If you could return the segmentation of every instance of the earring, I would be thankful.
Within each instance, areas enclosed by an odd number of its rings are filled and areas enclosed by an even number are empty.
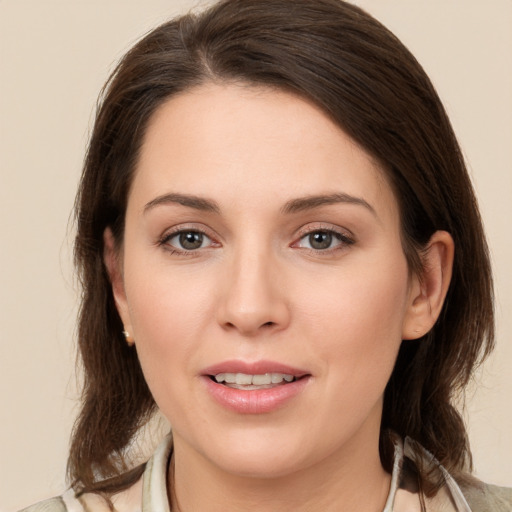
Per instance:
[[[123,333],[123,334],[125,337],[126,343],[127,341],[128,346],[133,346],[135,342],[133,338],[130,335],[128,331],[124,330]]]

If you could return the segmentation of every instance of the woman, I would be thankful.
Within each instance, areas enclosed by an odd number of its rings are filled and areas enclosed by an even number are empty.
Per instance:
[[[467,383],[476,364],[491,351],[493,343],[492,283],[486,245],[474,195],[453,131],[433,87],[417,62],[393,35],[361,10],[338,0],[226,0],[199,15],[176,19],[151,32],[124,57],[107,85],[96,120],[77,201],[76,260],[84,288],[78,339],[85,370],[83,406],[73,437],[68,468],[73,491],[29,510],[147,510],[349,510],[387,511],[432,510],[511,510],[511,492],[482,484],[469,477],[471,458],[464,425],[451,400]],[[157,407],[168,419],[173,429],[147,464],[131,468],[129,447]]]

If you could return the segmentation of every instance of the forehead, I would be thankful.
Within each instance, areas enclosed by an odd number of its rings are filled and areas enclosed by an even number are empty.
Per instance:
[[[212,196],[221,201],[239,201],[245,205],[249,199],[285,201],[297,196],[336,192],[356,194],[373,203],[396,203],[383,171],[370,156],[364,151],[316,105],[294,94],[269,88],[243,84],[206,84],[173,97],[165,102],[155,113],[149,123],[142,146],[132,191],[137,196],[149,197],[168,192],[176,192]]]

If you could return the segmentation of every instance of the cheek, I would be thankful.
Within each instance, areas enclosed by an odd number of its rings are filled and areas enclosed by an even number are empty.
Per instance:
[[[405,260],[397,259],[398,263],[389,265],[368,265],[349,273],[340,273],[336,279],[325,280],[323,287],[310,288],[310,294],[298,291],[296,296],[307,297],[307,302],[301,303],[301,316],[306,319],[303,329],[308,330],[308,337],[315,340],[315,351],[326,363],[327,371],[339,372],[336,378],[352,382],[364,381],[371,384],[385,385],[394,364],[401,341],[403,321],[407,309],[408,287],[408,272]]]
[[[214,293],[214,283],[208,278],[209,274],[202,269],[192,270],[186,267],[179,267],[168,265],[164,257],[149,259],[146,265],[139,264],[139,259],[136,254],[125,265],[125,279],[130,315],[135,333],[145,338],[150,332],[149,340],[159,340],[163,337],[169,337],[173,332],[180,338],[187,333],[191,333],[199,327],[206,312],[211,307],[210,303]]]
[[[312,421],[312,428],[324,432],[326,444],[331,439],[338,439],[341,432],[356,433],[371,415],[377,425],[380,421],[383,394],[393,368],[401,342],[401,330],[407,295],[407,270],[405,265],[398,273],[372,272],[367,271],[364,278],[345,275],[343,279],[331,285],[324,293],[317,293],[309,296],[308,304],[303,303],[303,318],[307,319],[301,329],[314,343],[312,350],[316,361],[320,361],[325,405]],[[404,276],[404,280],[396,279],[400,275]]]
[[[211,316],[213,289],[206,280],[202,279],[200,285],[194,277],[184,272],[174,271],[155,265],[141,266],[127,264],[125,276],[130,315],[139,359],[147,382],[157,401],[159,395],[174,388],[179,379],[170,387],[171,379],[183,371],[185,361],[189,361],[199,349],[199,335],[205,328],[205,319]]]

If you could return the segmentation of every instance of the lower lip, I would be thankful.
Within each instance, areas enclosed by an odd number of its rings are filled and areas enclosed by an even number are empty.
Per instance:
[[[259,414],[272,412],[282,407],[303,391],[309,379],[308,375],[293,382],[265,389],[253,390],[243,390],[232,388],[214,381],[209,376],[204,376],[203,379],[210,394],[219,404],[228,409],[241,414]]]

